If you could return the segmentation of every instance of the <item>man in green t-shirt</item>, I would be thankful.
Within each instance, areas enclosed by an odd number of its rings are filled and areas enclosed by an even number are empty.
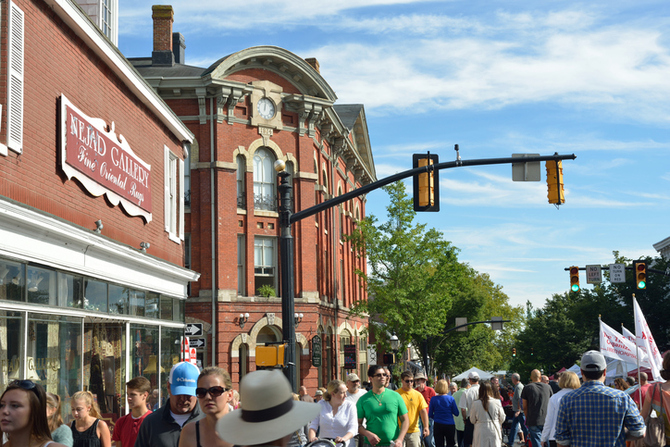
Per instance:
[[[372,385],[372,389],[358,400],[356,405],[359,425],[359,434],[365,437],[364,444],[380,447],[402,447],[404,438],[407,432],[409,425],[406,406],[401,396],[397,393],[386,389],[383,366],[371,365],[368,370],[368,377]],[[366,427],[362,427],[364,418],[366,422]],[[401,425],[397,424],[400,419]]]

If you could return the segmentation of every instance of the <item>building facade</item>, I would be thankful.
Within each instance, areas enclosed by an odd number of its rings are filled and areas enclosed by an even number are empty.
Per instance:
[[[335,105],[336,95],[319,71],[318,60],[301,58],[284,49],[270,46],[247,48],[220,59],[207,68],[185,65],[183,35],[172,32],[173,10],[168,6],[153,6],[154,46],[152,57],[130,59],[134,66],[195,135],[189,162],[186,225],[190,267],[202,273],[199,283],[192,283],[186,307],[187,322],[203,323],[207,336],[197,340],[199,359],[205,364],[216,364],[229,370],[235,383],[255,368],[255,347],[282,340],[279,251],[278,178],[273,163],[284,161],[291,180],[294,211],[300,211],[376,180],[363,105]],[[349,315],[353,303],[367,297],[354,272],[366,269],[365,259],[357,257],[344,237],[365,214],[365,197],[359,197],[292,225],[295,248],[295,304],[297,383],[313,388],[354,370],[365,377],[367,362],[366,319]]]
[[[167,375],[180,356],[180,340],[184,332],[184,308],[189,283],[197,280],[200,275],[184,267],[184,162],[194,136],[135,71],[77,4],[70,0],[16,0],[2,3],[0,61],[0,100],[2,115],[0,137],[0,389],[13,379],[32,378],[63,399],[63,415],[69,414],[69,397],[81,389],[93,391],[105,419],[111,423],[126,412],[125,383],[133,377],[144,374],[165,398]]]

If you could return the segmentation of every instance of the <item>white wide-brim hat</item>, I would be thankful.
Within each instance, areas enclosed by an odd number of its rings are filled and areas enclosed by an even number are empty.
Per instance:
[[[250,373],[243,378],[240,385],[240,409],[230,412],[217,421],[216,428],[217,433],[224,441],[240,446],[264,444],[284,437],[294,432],[314,419],[320,413],[320,405],[316,404],[293,400],[293,395],[290,384],[286,377],[278,370],[261,370]]]

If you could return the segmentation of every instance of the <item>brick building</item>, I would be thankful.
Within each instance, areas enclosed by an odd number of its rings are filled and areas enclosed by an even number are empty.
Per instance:
[[[151,57],[130,59],[134,66],[195,135],[189,162],[186,223],[187,239],[190,245],[189,266],[202,274],[199,283],[192,283],[186,308],[187,322],[201,322],[206,330],[205,345],[198,353],[203,364],[217,364],[231,371],[234,383],[255,367],[255,346],[281,340],[282,326],[278,259],[279,243],[277,176],[272,164],[279,159],[285,162],[292,181],[295,212],[376,180],[363,105],[336,105],[336,94],[320,74],[316,59],[305,60],[282,48],[267,46],[248,48],[224,57],[206,68],[185,65],[184,36],[172,32],[173,11],[170,6],[153,6],[154,48]],[[366,269],[365,259],[357,259],[349,244],[342,239],[365,214],[365,197],[358,198],[292,225],[295,242],[295,298],[298,383],[313,388],[345,374],[344,363],[344,345],[356,347],[354,370],[364,377],[367,366],[366,320],[348,314],[354,301],[367,298],[355,275],[355,269]],[[322,353],[322,367],[313,367],[312,356],[316,342]]]
[[[14,0],[0,3],[0,104],[2,115],[0,134],[0,389],[14,378],[33,379],[64,399],[63,414],[69,414],[69,396],[83,388],[94,392],[105,419],[112,423],[126,411],[125,384],[133,376],[144,375],[164,394],[168,371],[180,354],[179,342],[184,330],[184,308],[189,283],[200,276],[184,267],[184,160],[193,141],[193,135],[77,5],[70,0]]]

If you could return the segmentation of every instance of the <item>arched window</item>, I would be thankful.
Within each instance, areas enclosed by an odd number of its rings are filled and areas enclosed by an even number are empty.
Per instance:
[[[264,148],[261,148],[256,151],[253,159],[254,169],[253,175],[254,183],[254,205],[255,209],[273,211],[277,211],[276,177],[273,165],[275,161],[274,155],[268,150]]]
[[[242,155],[238,155],[236,158],[237,168],[236,174],[237,186],[237,207],[242,209],[246,209],[245,183],[246,162]]]

